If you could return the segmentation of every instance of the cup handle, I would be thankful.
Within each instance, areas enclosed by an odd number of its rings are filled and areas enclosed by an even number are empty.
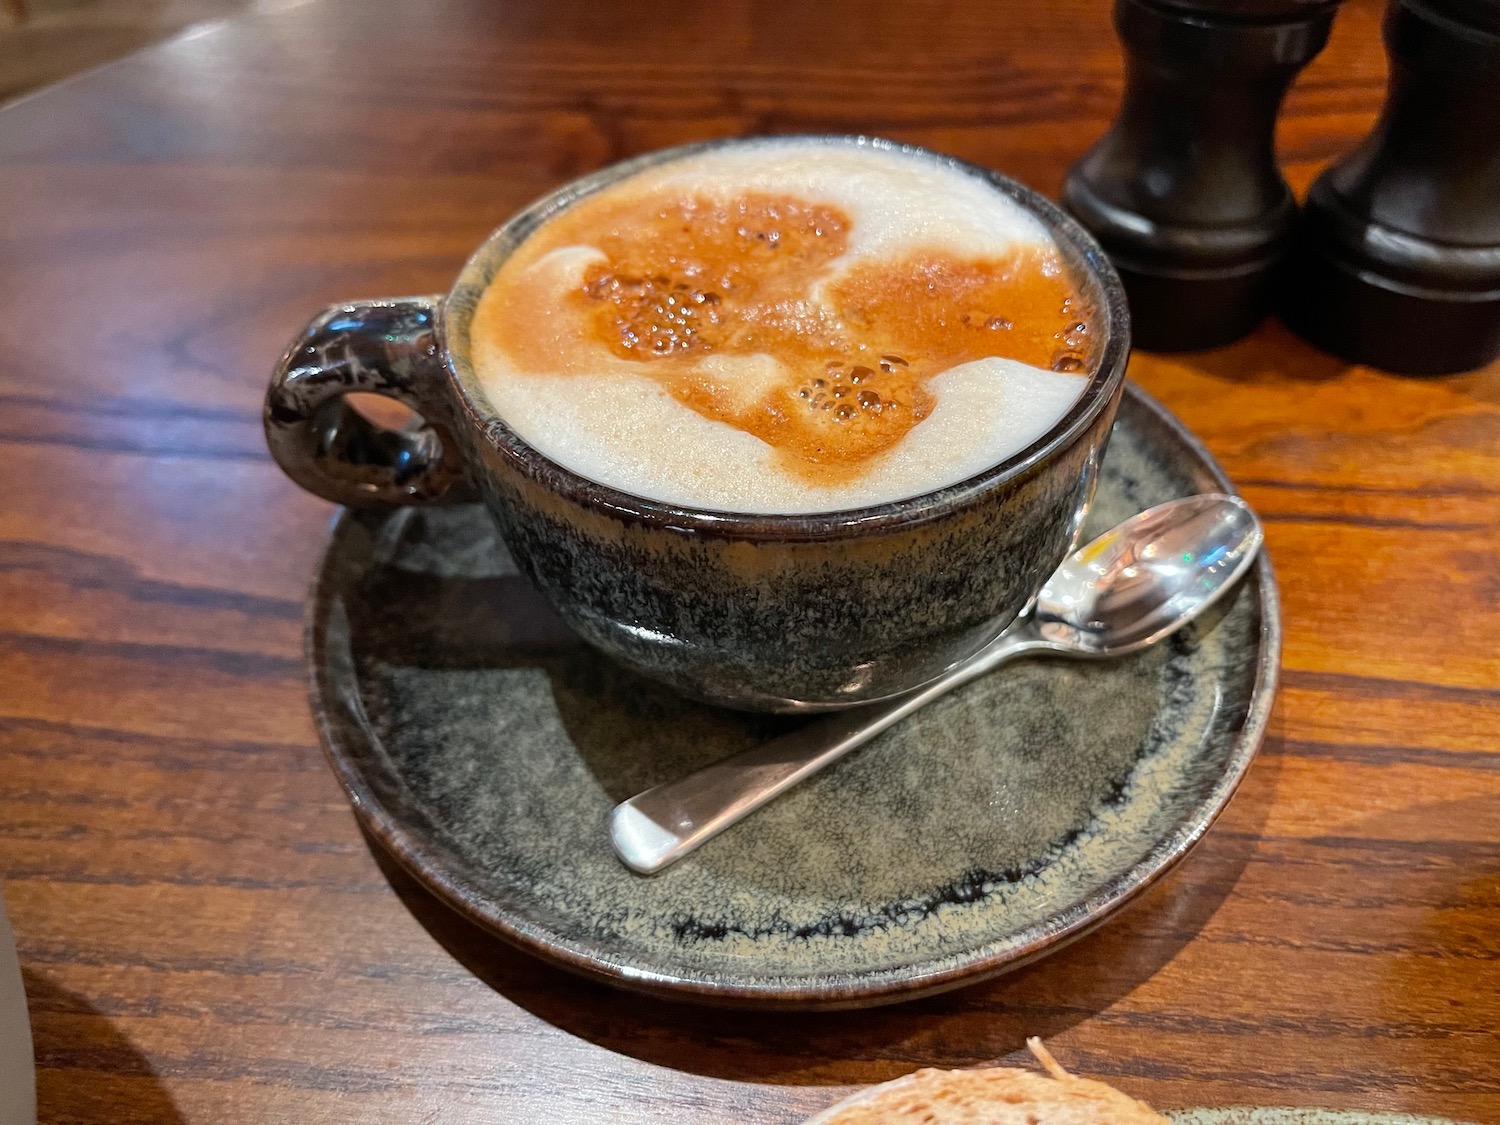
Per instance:
[[[263,419],[269,450],[284,472],[300,486],[325,499],[345,505],[456,503],[476,498],[466,477],[436,329],[441,298],[435,295],[362,301],[331,307],[315,317],[292,344],[276,367],[266,397]],[[410,407],[422,422],[397,431],[370,422],[344,400],[351,391],[386,396]]]

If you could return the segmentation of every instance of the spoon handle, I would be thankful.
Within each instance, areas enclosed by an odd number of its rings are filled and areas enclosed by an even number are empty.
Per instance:
[[[610,815],[610,836],[614,849],[627,866],[646,875],[663,869],[814,773],[827,766],[934,699],[1013,658],[1031,651],[1052,650],[1056,647],[1037,638],[1026,620],[1013,626],[973,658],[920,689],[890,701],[855,708],[814,723],[680,778],[657,786],[619,804]]]

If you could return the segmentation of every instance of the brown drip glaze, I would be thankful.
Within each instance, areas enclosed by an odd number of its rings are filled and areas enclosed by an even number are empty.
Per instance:
[[[847,250],[853,222],[841,209],[788,195],[745,192],[728,204],[702,197],[606,194],[576,204],[532,234],[494,279],[475,329],[490,332],[519,369],[568,377],[606,368],[601,351],[654,379],[679,401],[703,416],[751,433],[778,451],[786,468],[811,482],[829,484],[857,476],[870,458],[895,444],[935,408],[930,378],[961,363],[997,355],[1060,371],[1084,371],[1090,352],[1089,314],[1060,259],[1049,246],[1022,245],[1003,258],[963,258],[941,250],[859,261],[837,273],[833,264]],[[527,281],[525,272],[548,253],[572,245],[600,251],[557,306],[557,294]],[[566,318],[561,330],[524,339],[510,327],[539,321],[540,301]],[[729,371],[713,359],[741,360],[771,356],[777,363]]]

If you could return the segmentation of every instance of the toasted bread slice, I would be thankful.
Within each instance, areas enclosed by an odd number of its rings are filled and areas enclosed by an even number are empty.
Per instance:
[[[946,1071],[929,1068],[868,1090],[817,1115],[806,1125],[1167,1125],[1167,1120],[1141,1102],[1102,1082],[1075,1077],[1063,1069],[1035,1037],[1027,1043],[1049,1074],[1010,1068]]]

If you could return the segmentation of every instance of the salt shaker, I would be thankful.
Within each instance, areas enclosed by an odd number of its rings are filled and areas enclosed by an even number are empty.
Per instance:
[[[1387,99],[1376,126],[1359,148],[1326,171],[1311,188],[1289,273],[1283,317],[1304,337],[1345,358],[1408,374],[1442,374],[1476,368],[1500,355],[1500,0],[1395,0],[1388,11],[1384,34],[1391,65]]]
[[[1136,345],[1153,350],[1188,350],[1225,344],[1251,330],[1271,310],[1276,277],[1295,225],[1297,206],[1274,160],[1274,124],[1283,96],[1295,76],[1325,45],[1338,0],[1117,0],[1114,23],[1126,54],[1126,85],[1121,109],[1111,128],[1070,171],[1061,201],[1098,238],[1122,277],[1129,299]]]

